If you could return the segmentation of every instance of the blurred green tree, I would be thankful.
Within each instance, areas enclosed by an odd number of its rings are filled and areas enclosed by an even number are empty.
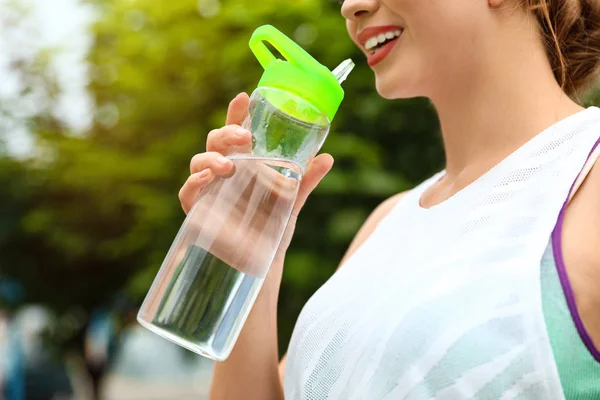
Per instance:
[[[43,155],[25,163],[5,158],[0,178],[4,217],[0,232],[2,274],[16,278],[25,285],[27,301],[47,304],[63,317],[54,335],[65,340],[75,336],[92,310],[113,301],[116,295],[124,292],[135,302],[141,302],[184,218],[176,194],[189,173],[189,161],[194,154],[204,151],[207,132],[224,124],[227,103],[240,91],[253,91],[262,71],[247,45],[253,29],[269,22],[297,41],[330,69],[349,56],[359,65],[344,85],[347,95],[323,150],[335,155],[336,165],[305,206],[287,259],[279,311],[281,348],[284,352],[296,318],[306,300],[334,271],[354,234],[374,207],[390,195],[409,188],[441,168],[443,164],[438,122],[433,108],[425,98],[389,103],[375,93],[372,74],[360,53],[348,38],[337,2],[314,0],[179,0],[133,0],[126,2],[107,0],[95,2],[98,13],[92,52],[93,82],[89,85],[97,106],[93,128],[84,136],[70,136],[64,127],[49,118],[36,119],[35,134]]]

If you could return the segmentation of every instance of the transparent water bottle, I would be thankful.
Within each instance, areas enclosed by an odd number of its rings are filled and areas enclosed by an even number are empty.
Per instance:
[[[344,96],[341,84],[355,65],[348,59],[332,72],[271,25],[257,28],[250,41],[250,47],[265,70],[258,87],[251,96],[248,117],[243,125],[253,133],[253,149],[234,149],[228,156],[236,167],[231,178],[217,178],[203,189],[180,230],[138,314],[138,321],[152,331],[198,354],[220,361],[228,357],[256,298],[275,255],[291,215],[303,174],[309,162],[321,147],[329,131],[330,124]],[[264,43],[269,41],[286,59],[276,59]]]

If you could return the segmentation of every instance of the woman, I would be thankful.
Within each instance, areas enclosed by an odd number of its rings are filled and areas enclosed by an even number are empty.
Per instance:
[[[375,210],[358,233],[336,273],[309,301],[299,317],[286,358],[278,363],[276,308],[284,260],[298,214],[306,199],[334,164],[331,156],[323,153],[314,159],[304,179],[292,222],[258,299],[230,358],[216,366],[212,391],[212,399],[282,399],[336,399],[513,399],[600,399],[600,200],[600,167],[594,167],[600,152],[594,152],[600,137],[600,108],[583,109],[573,98],[596,76],[600,62],[600,2],[591,0],[346,0],[341,7],[351,39],[363,50],[375,74],[377,91],[387,99],[427,96],[439,113],[447,161],[446,169],[413,190],[388,199]],[[242,93],[231,102],[226,127],[209,133],[206,153],[195,156],[191,164],[192,175],[180,191],[180,200],[187,211],[198,191],[217,176],[225,177],[233,173],[232,163],[220,157],[230,146],[250,143],[250,133],[240,128],[249,99]]]

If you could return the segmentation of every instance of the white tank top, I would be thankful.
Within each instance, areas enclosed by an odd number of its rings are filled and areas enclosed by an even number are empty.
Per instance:
[[[442,176],[442,171],[407,194],[379,224],[374,232],[354,254],[308,302],[300,315],[289,346],[284,388],[286,400],[389,399],[564,399],[543,316],[540,285],[540,264],[558,216],[571,188],[600,134],[600,109],[592,107],[557,123],[532,139],[473,183],[443,203],[426,210],[419,205],[422,193]]]

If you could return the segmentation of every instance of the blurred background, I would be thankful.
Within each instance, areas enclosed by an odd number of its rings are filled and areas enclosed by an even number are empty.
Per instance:
[[[279,309],[280,349],[285,352],[296,318],[306,300],[333,272],[354,235],[369,213],[383,200],[418,183],[444,167],[437,116],[426,99],[388,102],[375,93],[372,73],[347,36],[337,0],[0,0],[0,400],[37,399],[206,399],[213,364],[141,328],[135,320],[136,313],[184,218],[176,194],[188,175],[191,156],[204,150],[207,132],[223,125],[228,102],[241,91],[252,92],[262,72],[247,44],[253,30],[264,23],[274,24],[331,69],[350,56],[359,64],[345,85],[346,97],[324,149],[334,155],[337,164],[309,200],[301,216],[286,263]],[[598,104],[599,92],[593,89],[586,97],[586,104]]]

